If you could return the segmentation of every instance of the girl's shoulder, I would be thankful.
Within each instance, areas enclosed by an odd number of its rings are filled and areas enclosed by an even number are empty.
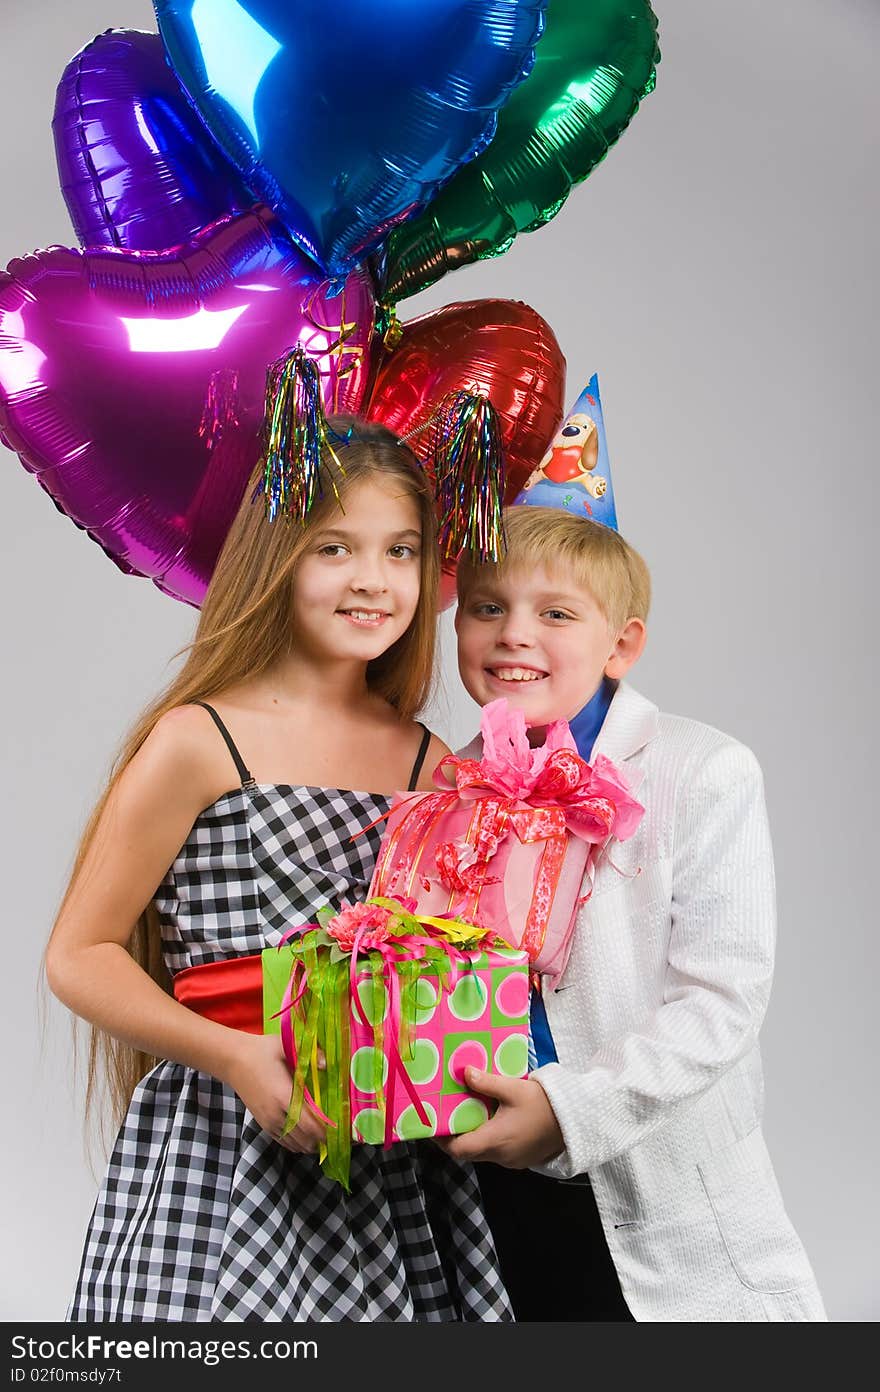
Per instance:
[[[245,760],[257,781],[276,781],[284,784],[374,788],[415,786],[419,790],[432,789],[434,769],[451,752],[442,738],[415,719],[403,719],[384,703],[373,708],[365,724],[355,724],[350,731],[334,727],[344,752],[338,761],[340,768],[326,766],[320,747],[336,743],[323,727],[312,731],[312,741],[295,741],[296,757],[292,759],[283,750],[295,745],[287,738],[283,717],[277,732],[272,728],[278,717],[267,720],[265,711],[258,715],[249,705],[225,693],[210,701],[221,721],[220,730],[211,712],[198,704],[175,706],[161,717],[149,738],[154,766],[187,782],[204,808],[242,782]]]
[[[203,706],[195,704],[185,704],[170,708],[159,717],[145,744],[149,743],[157,752],[161,751],[166,756],[184,760],[190,763],[199,763],[210,754],[213,744],[211,737],[213,722],[208,712]]]
[[[190,798],[202,806],[208,806],[229,790],[235,781],[235,771],[209,711],[200,705],[186,704],[174,707],[162,714],[138,754],[145,772],[164,780],[176,781],[188,787]]]

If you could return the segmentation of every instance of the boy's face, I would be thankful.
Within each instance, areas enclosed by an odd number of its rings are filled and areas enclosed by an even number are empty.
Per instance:
[[[459,671],[469,695],[482,706],[502,696],[524,712],[528,726],[545,726],[554,719],[571,719],[595,693],[603,676],[622,677],[641,652],[645,630],[640,620],[633,620],[617,635],[589,591],[543,569],[513,568],[477,581],[456,615]]]

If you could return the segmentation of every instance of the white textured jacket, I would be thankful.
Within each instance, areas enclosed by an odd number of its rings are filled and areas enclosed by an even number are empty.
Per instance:
[[[637,1321],[821,1321],[827,1318],[808,1258],[786,1214],[761,1130],[763,1087],[758,1035],[771,988],[775,934],[774,873],[760,768],[749,749],[709,726],[665,714],[621,682],[594,747],[621,766],[647,812],[631,840],[615,844],[596,872],[592,895],[579,914],[571,956],[564,977],[545,991],[547,1015],[560,1062],[537,1069],[566,1141],[564,1151],[540,1171],[561,1178],[588,1174],[625,1299]]]

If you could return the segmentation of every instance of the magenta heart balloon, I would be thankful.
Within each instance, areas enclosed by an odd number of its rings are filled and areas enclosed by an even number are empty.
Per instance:
[[[352,272],[341,293],[329,299],[318,269],[291,241],[274,215],[263,209],[222,219],[176,250],[156,253],[105,248],[83,252],[55,247],[12,262],[0,276],[0,439],[16,452],[63,512],[93,537],[122,569],[152,578],[163,591],[195,605],[201,602],[220,548],[258,456],[267,364],[300,343],[320,369],[327,410],[358,412],[365,389],[375,308],[366,274]]]

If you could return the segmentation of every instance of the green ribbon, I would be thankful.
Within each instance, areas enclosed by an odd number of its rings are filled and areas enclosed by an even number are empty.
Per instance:
[[[321,1170],[349,1191],[352,1132],[350,1089],[351,1051],[351,957],[320,927],[279,948],[263,950],[264,1030],[272,1033],[281,1032],[278,1016],[290,978],[300,965],[308,982],[299,1000],[292,1004],[292,1025],[296,1056],[290,1101],[282,1135],[288,1134],[299,1122],[309,1081],[313,1099],[332,1123],[320,1155]],[[447,988],[451,965],[449,948],[433,943],[420,942],[417,957],[408,942],[412,928],[407,921],[403,926],[411,931],[385,941],[385,952],[372,948],[358,957],[358,972],[366,967],[370,976],[360,982],[360,1010],[372,1024],[374,1052],[371,1082],[380,1114],[385,1113],[384,1060],[389,1049],[398,1050],[402,1059],[413,1059],[418,1016],[418,983],[423,975],[437,976],[441,991]],[[387,1038],[382,1009],[387,977],[392,970],[400,977],[400,1020],[396,1038]],[[324,1052],[326,1068],[318,1070],[315,1060],[318,1047]],[[421,925],[412,917],[417,932],[421,937]]]

